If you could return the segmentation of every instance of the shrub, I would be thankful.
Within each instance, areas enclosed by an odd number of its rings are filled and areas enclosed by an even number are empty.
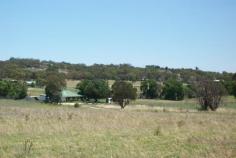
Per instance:
[[[81,105],[77,103],[75,103],[74,106],[75,108],[79,108]]]

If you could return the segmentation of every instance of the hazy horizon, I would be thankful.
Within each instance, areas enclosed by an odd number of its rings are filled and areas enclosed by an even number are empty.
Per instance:
[[[0,58],[0,61],[6,61],[11,59],[9,58],[22,59],[27,59],[40,60],[41,62],[44,61],[50,61],[58,63],[62,63],[63,62],[71,64],[85,64],[87,66],[91,66],[96,64],[101,65],[118,65],[127,64],[133,66],[133,67],[144,68],[147,66],[158,66],[162,68],[164,68],[168,67],[170,69],[191,69],[195,70],[197,68],[199,70],[208,72],[212,72],[223,73],[224,71],[225,70],[221,71],[206,70],[201,68],[197,66],[193,67],[169,67],[168,65],[164,66],[166,65],[150,64],[144,65],[142,66],[134,65],[130,63],[95,63],[89,64],[78,62],[74,62],[62,61],[64,60],[60,61],[59,61],[47,59],[30,58],[13,57],[8,58],[10,59],[1,60]],[[234,73],[236,72],[227,71],[226,72],[230,73]]]
[[[127,63],[139,67],[143,67],[146,65],[157,65],[162,67],[177,68],[193,68],[198,67],[202,70],[220,72],[224,71],[231,72],[236,72],[236,19],[236,1],[232,0],[197,0],[199,1],[173,0],[168,1],[160,0],[150,0],[144,1],[140,0],[114,1],[102,0],[98,2],[94,0],[84,1],[69,0],[67,1],[55,0],[45,1],[47,0],[37,1],[24,0],[24,2],[15,0],[10,1],[2,0],[0,4],[0,60],[7,60],[11,57],[22,58],[30,58],[60,62],[64,61],[70,63],[83,63],[87,65],[97,64],[118,64]]]

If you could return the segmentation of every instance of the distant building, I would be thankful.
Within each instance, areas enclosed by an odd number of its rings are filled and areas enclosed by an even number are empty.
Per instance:
[[[82,99],[82,95],[79,95],[77,91],[68,90],[64,89],[62,92],[62,94],[61,101],[63,102],[78,101],[81,97]]]
[[[83,96],[78,94],[78,91],[74,90],[72,90],[64,89],[63,91],[62,89],[61,96],[61,102],[71,102],[80,100]],[[46,95],[47,94],[41,94],[38,96],[28,96],[27,100],[28,99],[29,100],[31,99],[36,100],[42,102],[46,102],[48,99]]]
[[[110,98],[106,98],[106,103],[111,104],[112,102],[112,98],[108,97]]]
[[[25,81],[26,85],[31,86],[36,84],[36,81],[32,80],[28,80],[30,81]]]

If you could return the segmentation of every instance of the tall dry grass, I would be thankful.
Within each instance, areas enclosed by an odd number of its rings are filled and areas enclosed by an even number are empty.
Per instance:
[[[0,106],[0,158],[15,157],[74,157],[92,158],[95,157],[135,157],[140,158],[155,157],[179,157],[183,158],[196,157],[208,157],[213,158],[236,157],[236,111],[226,109],[215,112],[192,112],[165,111],[159,112],[153,111],[108,109],[75,108],[61,107],[48,108],[37,106],[9,106],[5,104]]]

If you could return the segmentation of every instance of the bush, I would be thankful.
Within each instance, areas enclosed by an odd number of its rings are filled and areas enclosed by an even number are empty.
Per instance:
[[[78,108],[82,106],[78,103],[75,103],[74,106],[76,108]]]

